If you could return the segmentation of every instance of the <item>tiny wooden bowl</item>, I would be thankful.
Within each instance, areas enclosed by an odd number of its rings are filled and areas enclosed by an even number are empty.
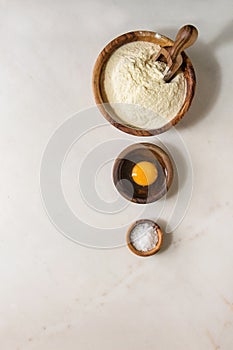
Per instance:
[[[160,250],[163,240],[163,233],[161,229],[158,224],[157,225],[154,221],[147,219],[142,219],[133,223],[129,228],[127,232],[126,238],[127,244],[130,250],[135,254],[140,256],[145,257],[151,256],[155,254]],[[155,247],[152,249],[148,251],[141,251],[137,250],[131,242],[131,233],[134,228],[139,224],[141,224],[142,223],[151,223],[156,229],[156,230],[158,237],[158,241]]]
[[[140,204],[147,204],[158,200],[166,194],[170,187],[173,179],[173,168],[172,163],[167,153],[160,147],[151,143],[147,143],[138,143],[130,145],[121,152],[116,159],[113,166],[113,181],[115,186],[121,195],[128,200]],[[155,182],[148,186],[141,186],[135,183],[131,176],[133,166],[141,161],[148,161],[154,163],[158,171],[158,178]],[[134,193],[132,195],[131,190],[133,186]],[[128,180],[124,182],[120,180]]]
[[[183,51],[182,55],[183,59],[183,63],[181,67],[185,77],[187,85],[186,97],[183,105],[177,115],[173,119],[163,126],[161,128],[148,130],[139,129],[132,126],[126,125],[120,122],[120,116],[117,116],[113,109],[111,107],[105,93],[103,81],[104,81],[104,73],[107,62],[112,54],[122,45],[135,41],[145,41],[160,45],[162,47],[173,45],[174,41],[164,36],[151,31],[135,31],[126,33],[114,39],[102,50],[97,59],[94,67],[92,84],[95,101],[102,115],[114,126],[124,132],[138,136],[150,136],[159,134],[166,131],[179,122],[188,110],[190,106],[194,96],[196,84],[195,72],[191,62],[187,55]]]

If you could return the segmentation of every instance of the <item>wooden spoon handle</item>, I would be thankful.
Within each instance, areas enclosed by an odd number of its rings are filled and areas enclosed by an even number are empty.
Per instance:
[[[198,36],[198,32],[197,28],[192,25],[186,25],[181,28],[180,28],[178,32],[173,46],[171,47],[170,52],[172,60],[176,60],[174,59],[185,49],[193,45],[196,40]]]

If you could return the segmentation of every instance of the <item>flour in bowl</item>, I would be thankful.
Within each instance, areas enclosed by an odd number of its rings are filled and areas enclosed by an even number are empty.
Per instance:
[[[119,48],[112,54],[105,67],[104,83],[104,87],[107,98],[112,107],[123,123],[137,128],[150,129],[156,129],[162,127],[174,118],[180,110],[184,103],[186,94],[186,81],[183,72],[179,72],[169,83],[165,83],[163,79],[164,72],[167,66],[164,62],[154,62],[150,56],[159,52],[160,46],[150,42],[136,41],[124,45]]]

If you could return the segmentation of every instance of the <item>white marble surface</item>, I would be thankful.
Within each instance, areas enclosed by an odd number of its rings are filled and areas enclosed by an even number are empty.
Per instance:
[[[1,183],[0,258],[0,343],[3,350],[124,349],[131,350],[148,349],[165,350],[169,349],[190,350],[233,349],[233,286],[232,271],[233,267],[232,202],[232,127],[232,4],[231,0],[213,1],[140,1],[104,0],[79,2],[55,0],[29,1],[2,1],[0,3],[0,100],[1,123],[0,134]],[[51,134],[66,118],[80,110],[93,105],[90,80],[93,64],[101,48],[110,40],[121,33],[135,29],[152,29],[173,37],[177,28],[188,21],[198,26],[200,33],[199,43],[188,51],[196,69],[198,80],[198,90],[191,110],[177,128],[182,135],[191,155],[194,171],[194,191],[189,209],[182,223],[167,239],[167,249],[160,254],[148,259],[140,259],[130,253],[126,247],[107,251],[84,248],[63,237],[49,221],[41,202],[39,182],[40,161],[46,144]]]

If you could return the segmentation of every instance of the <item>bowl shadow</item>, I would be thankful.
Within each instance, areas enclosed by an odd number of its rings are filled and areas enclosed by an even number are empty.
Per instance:
[[[170,188],[166,194],[166,199],[172,198],[174,196],[178,194],[179,188],[183,187],[187,178],[187,173],[188,173],[186,160],[179,149],[175,146],[166,142],[165,149],[165,150],[168,154],[172,162],[173,168],[173,179],[172,184]]]
[[[218,35],[212,38],[211,41],[207,42],[199,38],[193,47],[191,47],[186,51],[193,64],[196,75],[197,83],[197,87],[192,105],[186,115],[176,127],[178,130],[184,128],[191,127],[202,120],[203,118],[210,117],[210,113],[218,99],[222,83],[222,70],[215,53],[221,46],[230,44],[233,40],[233,20],[231,20],[220,30]],[[159,33],[163,34],[173,39],[177,32],[177,28],[173,27],[160,27]]]
[[[168,233],[164,231],[167,225],[167,224],[164,220],[160,219],[156,221],[158,222],[157,223],[161,228],[163,232],[163,241],[162,243],[161,248],[157,254],[160,254],[164,252],[169,249],[169,248],[172,244],[173,240],[173,234],[172,232]]]
[[[201,121],[204,117],[207,118],[212,117],[209,113],[214,107],[217,101],[221,87],[222,82],[220,65],[214,55],[214,51],[212,45],[199,40],[199,41],[194,48],[190,48],[189,53],[196,73],[197,85],[195,94],[194,99],[189,111],[187,113],[186,117],[181,120],[180,124],[176,125],[178,130],[184,128],[190,127]]]

